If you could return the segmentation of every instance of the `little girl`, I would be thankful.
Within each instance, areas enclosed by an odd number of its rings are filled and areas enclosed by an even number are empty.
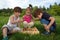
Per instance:
[[[31,8],[29,6],[26,10],[26,13],[23,17],[23,22],[24,28],[28,28],[26,27],[30,28],[34,25],[32,13],[31,15]]]

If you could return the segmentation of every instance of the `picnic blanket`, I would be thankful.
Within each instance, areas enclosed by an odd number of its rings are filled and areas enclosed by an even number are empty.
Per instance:
[[[22,33],[27,34],[39,34],[40,33],[36,27],[32,28],[27,28],[27,30],[23,30]]]

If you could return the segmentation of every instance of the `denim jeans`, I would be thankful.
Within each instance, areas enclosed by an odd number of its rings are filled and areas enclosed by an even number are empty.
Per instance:
[[[40,22],[43,24],[47,24],[47,26],[50,22],[49,21],[45,19],[41,19]],[[50,29],[50,31],[53,31],[51,32],[55,31],[56,27],[55,26],[51,26]]]

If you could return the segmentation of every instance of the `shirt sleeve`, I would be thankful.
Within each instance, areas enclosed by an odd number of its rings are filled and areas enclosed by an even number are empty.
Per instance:
[[[43,13],[43,18],[49,20],[49,18],[52,16],[50,15],[46,12]]]

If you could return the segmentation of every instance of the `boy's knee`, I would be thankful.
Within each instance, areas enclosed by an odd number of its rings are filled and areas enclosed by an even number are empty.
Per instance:
[[[50,29],[50,31],[55,31],[55,28],[52,26]]]
[[[0,29],[4,30],[2,29],[7,29],[8,26],[6,25],[2,25],[4,26]]]
[[[7,28],[6,27],[2,29],[2,33],[7,33]]]
[[[2,30],[7,30],[7,27],[3,27],[5,28],[2,28]]]

